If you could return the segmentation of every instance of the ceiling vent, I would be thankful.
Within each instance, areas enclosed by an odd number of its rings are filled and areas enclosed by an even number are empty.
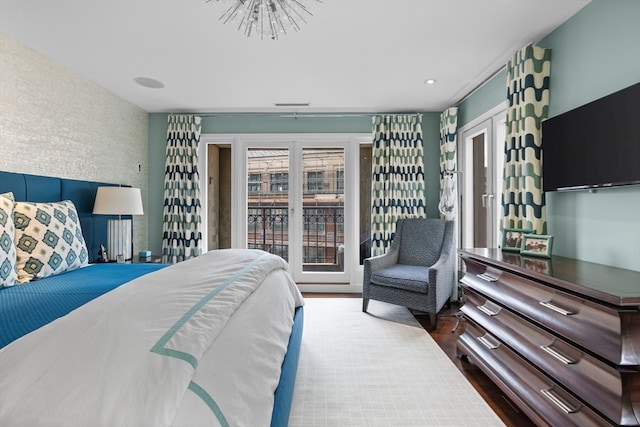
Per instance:
[[[309,101],[305,103],[275,103],[274,105],[277,107],[309,107],[310,105]]]

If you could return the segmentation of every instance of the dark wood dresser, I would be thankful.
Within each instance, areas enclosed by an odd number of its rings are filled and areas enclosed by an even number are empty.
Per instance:
[[[494,249],[467,249],[458,251],[467,268],[461,283],[466,297],[462,310],[466,327],[457,342],[458,357],[466,356],[490,377],[536,424],[544,426],[640,425],[640,272],[601,265],[562,257],[542,258],[527,257]]]

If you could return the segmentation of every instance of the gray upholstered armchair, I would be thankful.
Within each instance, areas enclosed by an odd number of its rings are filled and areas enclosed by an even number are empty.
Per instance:
[[[453,244],[453,221],[438,219],[413,218],[397,220],[396,229],[391,246],[386,254],[369,258],[364,261],[363,298],[363,311],[367,312],[369,300],[372,299],[404,306],[430,314],[431,328],[435,329],[437,319],[436,315],[450,299],[454,283],[455,256],[452,252]]]

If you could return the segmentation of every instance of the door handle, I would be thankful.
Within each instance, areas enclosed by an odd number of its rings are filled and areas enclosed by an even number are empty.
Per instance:
[[[483,208],[487,208],[487,202],[488,200],[490,204],[491,203],[493,198],[494,198],[494,194],[484,194],[481,196],[482,202],[482,206]]]

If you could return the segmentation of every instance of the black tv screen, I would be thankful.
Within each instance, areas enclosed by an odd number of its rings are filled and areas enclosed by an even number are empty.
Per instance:
[[[543,167],[543,190],[548,191],[615,186],[619,185],[640,184],[640,83],[634,85],[547,120],[542,125]]]

